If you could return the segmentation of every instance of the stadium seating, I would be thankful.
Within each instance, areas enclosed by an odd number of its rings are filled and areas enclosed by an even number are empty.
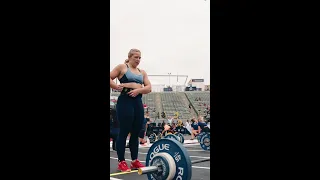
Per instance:
[[[189,111],[188,106],[190,102],[195,110],[201,115],[205,115],[205,108],[204,104],[210,105],[210,92],[204,92],[198,91],[196,92],[154,92],[147,94],[143,95],[142,100],[144,104],[146,104],[149,108],[150,117],[155,118],[157,112],[162,112],[162,111],[166,113],[167,117],[170,116],[175,117],[175,112],[179,112],[179,119],[183,120],[184,123],[188,118],[189,120],[192,118],[192,114]],[[114,96],[118,96],[121,94],[118,92],[113,92],[109,95]],[[196,102],[196,98],[202,99]]]
[[[185,92],[185,93],[195,109],[199,114],[199,115],[204,116],[206,114],[205,111],[207,105],[210,105],[210,92],[205,92],[197,91],[195,92]],[[205,104],[206,106],[203,105]],[[200,101],[199,99],[200,97]]]
[[[175,112],[179,112],[180,119],[184,120],[192,118],[191,117],[191,115],[188,109],[188,101],[185,99],[187,101],[184,101],[185,96],[183,92],[162,92],[164,93],[160,93],[161,98],[162,106],[163,111],[168,115],[166,116],[174,116],[175,114]]]

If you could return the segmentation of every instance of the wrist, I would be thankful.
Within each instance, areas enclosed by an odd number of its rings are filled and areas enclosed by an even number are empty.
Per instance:
[[[138,88],[138,90],[137,88],[138,94],[142,94],[142,88]]]

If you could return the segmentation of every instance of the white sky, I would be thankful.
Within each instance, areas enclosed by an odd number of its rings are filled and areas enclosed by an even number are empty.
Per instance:
[[[110,44],[111,52],[110,63],[111,67],[110,71],[117,65],[124,62],[130,49],[135,48],[140,49],[142,53],[142,58],[139,67],[151,75],[167,75],[170,71],[172,75],[189,75],[188,79],[204,79],[206,84],[210,84],[210,0],[115,0],[111,0],[110,5],[111,10],[110,13],[110,36],[111,40]],[[162,82],[157,79],[150,78],[151,84],[168,84],[169,78],[164,78]],[[171,79],[171,84],[174,85],[176,81],[176,77]],[[181,83],[185,80],[181,78]]]

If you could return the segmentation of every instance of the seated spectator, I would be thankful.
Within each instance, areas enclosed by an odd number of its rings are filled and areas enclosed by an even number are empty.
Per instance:
[[[192,119],[191,122],[192,123],[191,126],[191,140],[192,140],[200,133],[200,129],[198,125],[197,119]]]
[[[173,122],[171,127],[173,128],[171,129],[175,131],[176,129],[176,124],[174,123]]]
[[[169,133],[174,134],[175,132],[172,126],[168,125],[166,125],[165,124],[164,129],[162,132],[162,136],[165,136]]]
[[[202,132],[210,132],[210,130],[207,125],[204,121],[203,117],[201,116],[199,116],[198,121],[198,125],[200,129],[199,130],[200,134]]]
[[[168,122],[168,125],[171,125],[173,120],[173,118],[169,116],[168,120],[167,118]]]
[[[185,131],[185,133],[191,135],[191,131],[192,133],[191,128],[191,127],[188,119],[185,123],[184,128],[188,131]]]

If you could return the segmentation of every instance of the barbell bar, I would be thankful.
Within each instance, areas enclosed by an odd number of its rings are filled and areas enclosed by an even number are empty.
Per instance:
[[[175,179],[190,180],[192,176],[192,164],[200,163],[203,162],[210,161],[210,158],[203,159],[191,161],[190,157],[187,151],[183,145],[178,141],[174,139],[168,138],[164,138],[157,141],[152,145],[148,151],[146,159],[146,167],[140,168],[136,170],[129,172],[118,173],[110,174],[110,176],[118,175],[123,174],[128,174],[136,172],[140,175],[147,174],[149,180],[153,179],[160,180],[170,180]]]

